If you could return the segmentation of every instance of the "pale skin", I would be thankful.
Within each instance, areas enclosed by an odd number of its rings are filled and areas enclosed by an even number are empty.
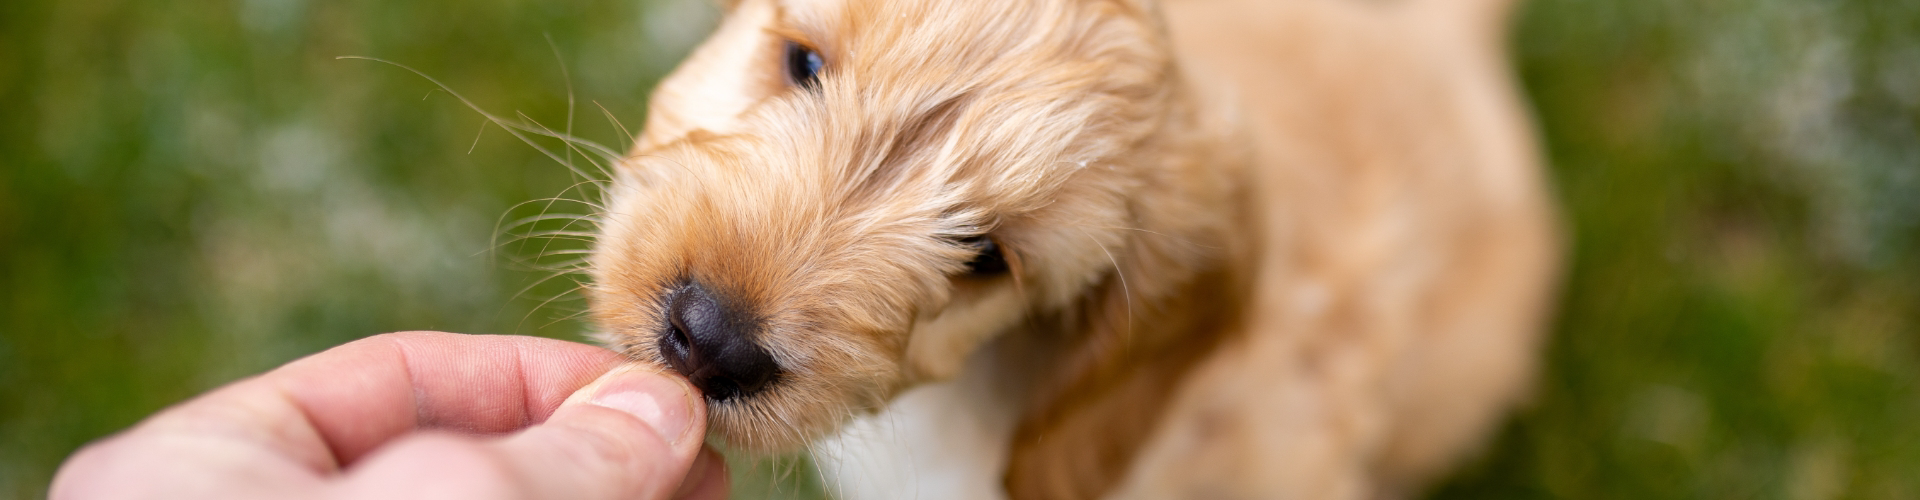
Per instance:
[[[220,388],[157,413],[131,428],[85,447],[64,462],[51,485],[51,499],[138,498],[611,499],[726,498],[725,462],[703,443],[706,417],[701,397],[680,377],[630,365],[619,355],[597,347],[542,338],[411,332],[376,336],[349,343]]]

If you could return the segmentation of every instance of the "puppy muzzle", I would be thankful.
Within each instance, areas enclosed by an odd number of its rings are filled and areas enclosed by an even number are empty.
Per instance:
[[[668,306],[664,331],[660,332],[660,350],[669,367],[685,376],[710,399],[719,401],[755,395],[775,383],[781,369],[768,351],[757,343],[761,323],[736,302],[717,294],[696,282],[690,282],[673,293]]]

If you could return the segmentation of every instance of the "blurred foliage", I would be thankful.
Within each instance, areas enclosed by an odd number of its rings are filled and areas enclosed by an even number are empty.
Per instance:
[[[76,447],[199,391],[357,337],[384,331],[422,329],[580,337],[572,281],[541,269],[565,262],[542,255],[580,247],[570,239],[515,240],[510,233],[577,230],[562,220],[510,227],[523,216],[591,211],[578,203],[525,201],[593,196],[563,165],[508,135],[421,77],[391,66],[335,57],[364,54],[412,65],[492,112],[513,113],[621,149],[643,115],[648,88],[710,27],[713,11],[697,0],[462,1],[238,0],[189,3],[27,0],[0,6],[0,255],[0,497],[38,497],[57,462]],[[1573,245],[1565,296],[1537,401],[1507,427],[1486,456],[1439,489],[1440,498],[1915,498],[1920,496],[1920,173],[1920,1],[1720,0],[1702,2],[1533,0],[1518,16],[1514,53],[1544,130]],[[801,459],[740,467],[739,497],[808,496],[818,488]],[[593,168],[554,141],[534,141],[585,169]]]
[[[335,58],[360,54],[407,62],[492,110],[566,128],[569,84],[580,97],[576,132],[622,149],[627,141],[599,109],[637,126],[648,89],[701,34],[712,10],[702,5],[662,6],[633,1],[530,2],[518,0],[439,2],[244,0],[188,3],[91,0],[80,2],[0,2],[0,90],[9,108],[0,117],[0,416],[0,497],[38,497],[58,460],[78,446],[205,389],[339,343],[378,332],[418,329],[547,335],[578,340],[585,325],[568,317],[582,308],[567,292],[575,285],[522,260],[581,245],[568,239],[515,241],[497,224],[545,212],[581,213],[590,209],[575,203],[521,203],[560,195],[585,197],[566,168],[502,132],[419,76],[385,64]],[[565,221],[553,221],[516,232],[562,230]]]
[[[1573,242],[1568,283],[1536,403],[1510,424],[1488,458],[1441,490],[1440,498],[1753,498],[1757,499],[1920,498],[1920,247],[1920,2],[1763,0],[1598,2],[1540,0],[1525,8],[1514,40],[1519,66],[1540,118]]]

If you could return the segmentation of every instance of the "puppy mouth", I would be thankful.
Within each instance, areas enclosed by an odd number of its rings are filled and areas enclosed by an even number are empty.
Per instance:
[[[668,367],[685,376],[709,399],[718,402],[753,396],[764,392],[776,383],[783,371],[770,352],[756,341],[764,323],[749,314],[734,301],[715,293],[696,282],[690,282],[674,292],[668,302],[664,327],[657,337],[660,354]]]

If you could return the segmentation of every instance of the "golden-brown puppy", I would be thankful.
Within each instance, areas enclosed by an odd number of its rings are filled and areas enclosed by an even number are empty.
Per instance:
[[[614,346],[633,358],[685,373],[708,395],[713,438],[744,451],[773,452],[813,446],[836,494],[877,498],[1370,498],[1411,493],[1480,439],[1525,389],[1556,259],[1551,220],[1529,133],[1499,50],[1504,1],[1487,0],[739,0],[715,34],[656,91],[643,136],[616,173],[594,258],[593,313]]]

